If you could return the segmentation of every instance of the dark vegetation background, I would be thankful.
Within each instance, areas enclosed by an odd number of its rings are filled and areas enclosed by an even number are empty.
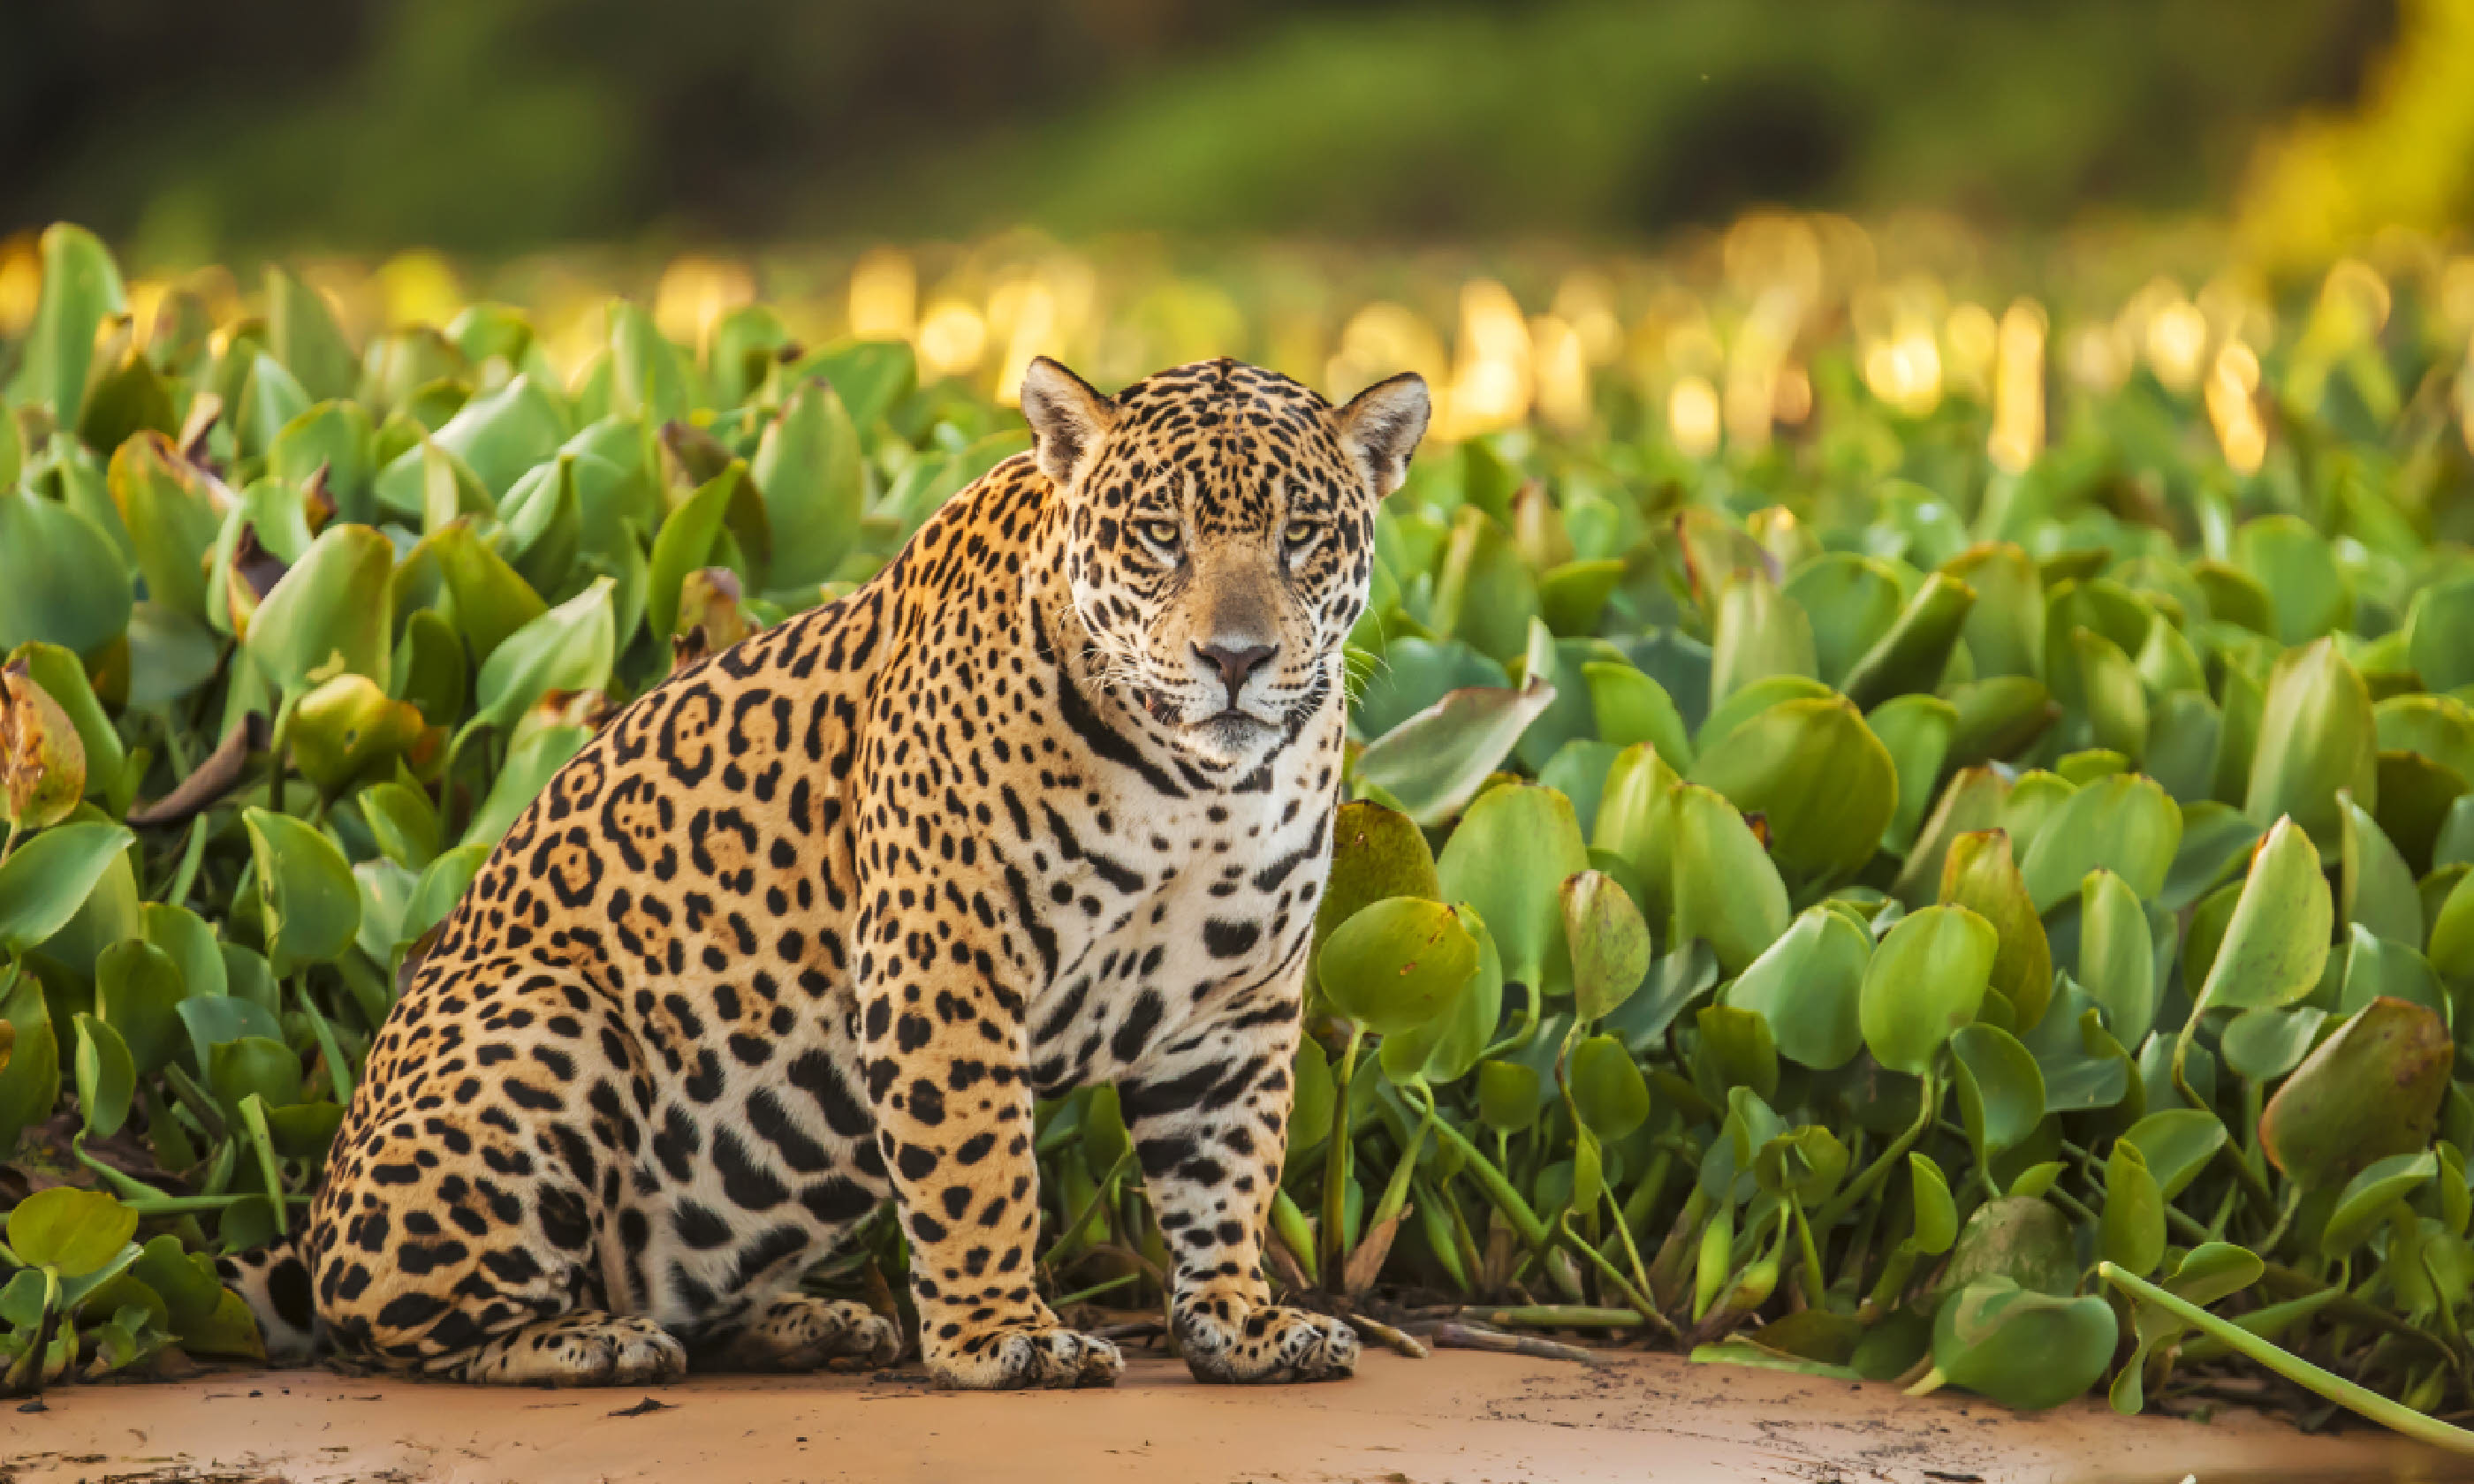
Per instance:
[[[1990,227],[2033,228],[2115,212],[2151,216],[2221,207],[2264,131],[2300,110],[2349,108],[2400,31],[2395,0],[0,0],[0,237],[62,217],[85,222],[142,260],[193,260],[255,250],[369,250],[414,242],[486,256],[583,240],[773,241],[971,232],[1023,223],[1072,234],[1129,228],[1345,238],[1621,237],[1724,220],[1762,201],[1856,211],[1917,203],[1954,209]]]

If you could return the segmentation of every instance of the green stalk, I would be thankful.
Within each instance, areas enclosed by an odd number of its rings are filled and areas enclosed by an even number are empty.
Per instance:
[[[2430,1418],[2326,1371],[2213,1313],[2120,1268],[2108,1260],[2098,1263],[2098,1276],[2136,1300],[2150,1303],[2220,1341],[2230,1350],[2321,1397],[2413,1439],[2461,1454],[2474,1454],[2474,1433]]]
[[[281,1184],[279,1164],[272,1144],[271,1136],[265,1120],[263,1096],[254,1092],[241,1099],[239,1107],[249,1135],[255,1149],[267,1194],[274,1210],[279,1233],[285,1233],[289,1231],[285,1196]]]
[[[1636,1328],[1651,1322],[1641,1311],[1615,1307],[1546,1304],[1542,1305],[1469,1306],[1461,1309],[1461,1320],[1508,1328]]]
[[[192,819],[181,859],[160,899],[168,904],[182,905],[194,885],[209,832],[209,818],[205,812]]]
[[[1051,1308],[1059,1310],[1140,1281],[1144,1275],[1137,1273],[1128,1273],[1051,1301]]]
[[[1881,1154],[1821,1209],[1812,1222],[1823,1231],[1831,1230],[1853,1208],[1869,1197],[1877,1187],[1886,1180],[1903,1157],[1933,1123],[1943,1089],[1938,1079],[1928,1074],[1923,1078],[1924,1093],[1917,1119],[1883,1150]]]
[[[1059,1237],[1039,1259],[1041,1266],[1054,1264],[1079,1234],[1084,1231],[1093,1215],[1104,1202],[1111,1187],[1128,1168],[1135,1156],[1129,1147],[1112,1166],[1105,1178],[1099,1182],[1091,1196],[1064,1228]]]
[[[1474,1179],[1492,1206],[1506,1217],[1521,1239],[1534,1251],[1541,1251],[1552,1242],[1552,1233],[1491,1160],[1443,1120],[1437,1118],[1432,1126],[1437,1141],[1460,1154],[1467,1173]]]
[[[336,1103],[349,1105],[353,1090],[354,1082],[350,1064],[344,1056],[327,1021],[315,1005],[309,993],[306,971],[293,977],[295,995],[310,1023],[326,1063]]]
[[[1304,1276],[1310,1283],[1318,1281],[1316,1251],[1317,1245],[1311,1224],[1285,1188],[1274,1189],[1271,1216],[1272,1226],[1291,1254],[1304,1270]]]
[[[1811,1228],[1800,1200],[1791,1196],[1789,1200],[1801,1258],[1801,1281],[1808,1306],[1819,1309],[1826,1306],[1826,1285],[1821,1259],[1817,1250]]]
[[[284,813],[284,762],[289,730],[299,700],[298,696],[287,693],[279,705],[270,738],[270,754],[268,774],[269,807],[276,813]]]
[[[1346,1254],[1346,1199],[1351,1174],[1351,1150],[1349,1146],[1350,1091],[1354,1064],[1365,1036],[1364,1026],[1352,1024],[1350,1035],[1335,1075],[1334,1103],[1323,1181],[1322,1223],[1319,1237],[1319,1263],[1327,1291],[1338,1291]]]

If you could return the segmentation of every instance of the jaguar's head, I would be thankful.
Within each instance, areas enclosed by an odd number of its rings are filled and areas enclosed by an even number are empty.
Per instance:
[[[1031,362],[1021,394],[1040,467],[1061,492],[1067,526],[1066,572],[1098,674],[1186,748],[1210,760],[1237,762],[1342,692],[1342,643],[1368,600],[1376,504],[1398,486],[1430,415],[1426,384],[1413,373],[1377,383],[1339,409],[1290,378],[1225,359],[1164,371],[1106,398],[1054,360]]]

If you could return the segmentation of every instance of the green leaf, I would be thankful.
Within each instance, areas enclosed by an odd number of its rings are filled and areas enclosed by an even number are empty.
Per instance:
[[[2409,661],[2424,685],[2434,691],[2451,691],[2474,683],[2474,573],[2437,582],[2415,593],[2404,628]]]
[[[389,700],[382,686],[366,676],[348,672],[315,685],[300,700],[286,735],[292,763],[325,796],[334,795],[355,780],[393,768],[399,760],[425,753],[424,737],[431,737],[419,708],[413,703]]]
[[[336,524],[324,531],[259,603],[247,630],[245,645],[273,680],[288,693],[296,696],[343,674],[358,674],[383,686],[391,677],[393,547],[384,535],[369,526]]]
[[[1911,1232],[1904,1244],[1923,1256],[1937,1256],[1949,1250],[1959,1232],[1957,1212],[1945,1177],[1938,1164],[1928,1156],[1911,1152],[1907,1157],[1911,1182],[1910,1197],[1912,1209]]]
[[[1488,1059],[1477,1065],[1477,1107],[1480,1120],[1494,1131],[1507,1134],[1519,1132],[1535,1120],[1539,1106],[1540,1073],[1533,1067],[1520,1063]]]
[[[99,1016],[120,1041],[137,1074],[152,1077],[177,1053],[184,1035],[177,1008],[188,991],[183,972],[172,954],[145,940],[130,939],[109,946],[98,956],[96,1003]]]
[[[423,870],[405,905],[400,930],[405,941],[415,940],[447,918],[466,892],[495,845],[495,839],[456,846],[442,852]]]
[[[1931,695],[1913,694],[1897,697],[1877,707],[1864,720],[1894,760],[1897,806],[1880,843],[1893,853],[1906,853],[1934,801],[1933,786],[1946,760],[1957,722],[1957,710],[1948,702]]]
[[[84,1013],[74,1017],[78,1038],[75,1073],[85,1130],[89,1137],[103,1138],[117,1133],[128,1118],[137,1074],[130,1049],[110,1024]]]
[[[2000,943],[1991,976],[1991,988],[2008,1004],[2011,1023],[2022,1031],[2032,1029],[2043,1019],[2052,989],[2053,966],[2044,925],[2017,867],[2012,862],[2008,836],[1998,829],[1961,835],[1952,843],[1945,861],[1940,897],[1941,902],[1966,907],[1984,919],[1996,931]]]
[[[2426,1007],[2392,999],[2378,999],[2343,1022],[2307,1057],[2268,1101],[2259,1124],[2260,1144],[2269,1161],[2305,1188],[2335,1185],[2382,1159],[2425,1148],[2433,1136],[2456,1054],[2443,1018]]]
[[[2410,947],[2417,947],[2425,941],[2419,894],[2414,875],[2372,817],[2347,796],[2341,801],[2341,893],[2339,911],[2341,921],[2363,926],[2381,938]]]
[[[1870,647],[1896,623],[1905,600],[1898,576],[1886,562],[1851,552],[1832,552],[1796,567],[1784,586],[1784,592],[1809,617],[1819,679],[1835,687]]]
[[[1535,680],[1519,690],[1475,687],[1459,688],[1387,731],[1358,754],[1354,772],[1359,783],[1380,789],[1421,826],[1440,826],[1466,806],[1532,724],[1557,698],[1553,685]]]
[[[536,593],[565,590],[583,546],[583,518],[576,467],[582,456],[563,453],[553,461],[536,467],[519,478],[502,504],[501,547],[514,569]]]
[[[350,395],[357,384],[359,364],[323,295],[279,269],[269,267],[266,276],[268,347],[314,398],[332,398]]]
[[[279,1040],[256,1036],[248,1036],[210,1046],[206,1066],[208,1087],[222,1106],[229,1128],[241,1129],[246,1121],[239,1105],[253,1094],[262,1099],[270,1109],[289,1107],[302,1101],[303,1078],[299,1057]]]
[[[16,664],[0,664],[0,820],[13,832],[47,828],[75,814],[87,783],[87,760],[79,730],[56,698],[36,679]]]
[[[2015,543],[1979,543],[1943,564],[1942,570],[1971,586],[1977,600],[1969,610],[1960,634],[1980,676],[2040,679],[2044,660],[2045,599],[2041,577],[2035,562]]]
[[[43,831],[19,846],[0,866],[0,951],[12,958],[49,940],[66,926],[115,862],[124,861],[123,852],[135,836],[116,825],[83,823],[60,826]]]
[[[745,463],[734,460],[721,471],[699,486],[692,495],[665,520],[655,538],[651,558],[647,614],[656,635],[674,634],[684,583],[691,572],[714,563],[727,515],[748,474]]]
[[[518,374],[502,386],[466,401],[425,443],[403,451],[376,477],[378,501],[391,510],[421,510],[426,505],[424,451],[432,443],[471,474],[492,506],[510,491],[524,472],[554,458],[571,431],[554,395],[528,374]]]
[[[2327,1017],[2326,1012],[2306,1005],[2288,1010],[2258,1008],[2243,1012],[2227,1023],[2221,1035],[2220,1051],[2228,1065],[2239,1075],[2263,1084],[2283,1076],[2296,1065],[2307,1052]]]
[[[1619,1039],[1612,1035],[1599,1035],[1583,1040],[1571,1051],[1567,1080],[1575,1110],[1588,1129],[1609,1144],[1625,1137],[1646,1121],[1651,1107],[1650,1092],[1639,1067]]]
[[[1957,1028],[1973,1021],[1988,986],[1999,945],[1995,928],[1984,918],[1961,906],[1933,906],[1904,917],[1883,939],[1869,960],[1860,993],[1860,1019],[1865,1042],[1882,1066],[1916,1076],[1925,1076],[1940,1047]]]
[[[1476,801],[1447,842],[1436,865],[1443,895],[1469,904],[1484,921],[1502,956],[1505,974],[1536,995],[1549,981],[1564,982],[1568,964],[1561,887],[1566,878],[1589,868],[1587,849],[1568,801],[1553,790],[1514,783],[1491,789]]]
[[[692,401],[686,368],[675,347],[662,337],[648,314],[640,306],[620,299],[610,305],[611,411],[626,418],[641,415],[652,425],[687,417]]]
[[[380,852],[396,863],[418,873],[436,856],[442,843],[442,822],[426,794],[402,782],[390,780],[364,787],[354,797]]]
[[[2373,1162],[2355,1175],[2341,1191],[2321,1231],[2319,1246],[2322,1257],[2343,1258],[2371,1236],[2405,1201],[2439,1172],[2436,1154],[2426,1150],[2415,1154],[2398,1154]]]
[[[2117,1320],[2104,1299],[2094,1295],[2065,1300],[2000,1281],[1971,1283],[1943,1304],[1935,1322],[1933,1364],[1948,1380],[2020,1410],[2042,1410],[2080,1396],[2103,1376],[2117,1339]]]
[[[1961,770],[1950,781],[1927,818],[1891,888],[1891,896],[1910,908],[1928,904],[1936,898],[1951,846],[1960,835],[1998,826],[2012,788],[2008,780],[1991,769],[1978,767]]]
[[[242,814],[252,846],[271,963],[278,977],[288,976],[298,969],[336,958],[352,944],[359,926],[360,900],[345,855],[324,833],[296,818],[252,807]]]
[[[2284,654],[2276,662],[2266,689],[2244,802],[2245,813],[2264,827],[2285,815],[2293,818],[2323,851],[2339,849],[2341,827],[2340,791],[2349,791],[2357,803],[2377,809],[2376,729],[2367,686],[2328,638]]]
[[[126,298],[121,278],[109,251],[92,233],[74,226],[60,223],[45,229],[40,238],[41,284],[34,319],[19,348],[17,376],[10,390],[10,401],[49,407],[56,426],[70,427],[78,424],[98,330],[106,317],[126,312]]]
[[[1429,627],[1438,634],[1459,637],[1483,655],[1508,666],[1525,654],[1530,623],[1541,614],[1534,576],[1502,528],[1480,507],[1466,504],[1455,515],[1434,586]]]
[[[2116,1139],[2107,1167],[2103,1207],[2100,1218],[2098,1247],[2104,1257],[2119,1266],[2143,1277],[2154,1271],[2163,1261],[2167,1238],[2165,1197],[2138,1146],[2126,1138]]]
[[[1818,677],[1817,659],[1812,626],[1804,610],[1785,596],[1761,567],[1749,567],[1733,572],[1720,588],[1712,634],[1710,697],[1723,702],[1749,683],[1774,676]]]
[[[1478,945],[1478,969],[1466,986],[1434,1017],[1419,1028],[1383,1038],[1379,1052],[1386,1073],[1395,1083],[1424,1082],[1436,1084],[1455,1082],[1467,1075],[1493,1037],[1501,1017],[1504,976],[1499,952],[1481,919],[1464,904],[1453,910]]]
[[[10,1246],[30,1265],[54,1268],[63,1278],[76,1278],[98,1271],[119,1256],[137,1227],[138,1214],[106,1193],[62,1185],[38,1191],[25,1198],[8,1214],[7,1233]]]
[[[559,770],[594,738],[593,729],[581,725],[561,723],[545,726],[511,745],[505,761],[480,806],[473,812],[461,844],[493,847],[511,827]],[[408,904],[405,928],[409,935],[414,918]]]
[[[12,650],[29,640],[48,641],[79,654],[92,653],[122,634],[133,612],[133,591],[119,552],[109,535],[82,513],[22,488],[0,491],[0,651]]]
[[[1977,598],[1973,587],[1942,571],[1929,575],[1895,626],[1850,670],[1841,687],[1851,703],[1867,710],[1896,696],[1931,690],[1936,687]]]
[[[476,707],[459,734],[459,738],[483,726],[511,730],[519,717],[549,691],[602,690],[609,686],[617,651],[611,578],[597,578],[580,593],[526,623],[492,651],[476,677]]]
[[[192,1059],[202,1076],[211,1065],[211,1051],[216,1045],[253,1036],[279,1041],[282,1030],[273,1012],[257,1002],[236,995],[194,996],[182,1001],[178,1012],[190,1036]]]
[[[2081,885],[2078,980],[2104,1012],[2118,1039],[2134,1046],[2144,1041],[2154,1020],[2158,1003],[2157,954],[2149,921],[2135,893],[2114,872],[2100,868],[2088,874]]]
[[[1839,913],[1818,906],[1807,910],[1725,990],[1725,1003],[1765,1017],[1780,1054],[1814,1069],[1829,1070],[1846,1065],[1863,1045],[1858,1004],[1873,943],[1864,931]]]
[[[867,485],[859,431],[833,386],[816,379],[801,384],[764,433],[748,470],[764,499],[777,539],[770,580],[778,587],[791,587],[829,581],[857,541]]]
[[[1953,1071],[1963,1123],[1980,1164],[1989,1165],[1994,1156],[2015,1148],[2033,1133],[2046,1114],[2041,1070],[2025,1046],[2009,1033],[1989,1024],[1977,1023],[1960,1026],[1951,1037]]]
[[[1774,856],[1784,869],[1817,882],[1847,878],[1870,860],[1897,811],[1899,781],[1893,759],[1852,705],[1835,698],[1786,702],[1770,707],[1730,731],[1719,749],[1702,752],[1686,778],[1717,792],[1745,813],[1759,813],[1767,820]]]
[[[1647,742],[1674,768],[1689,767],[1693,756],[1683,718],[1665,688],[1648,675],[1627,663],[1600,660],[1582,665],[1600,739],[1621,749]]]
[[[2144,900],[2159,894],[2176,855],[2182,832],[2181,811],[2153,779],[2124,774],[2100,779],[2075,790],[2028,839],[2018,829],[2011,830],[2025,885],[2039,913],[2078,893],[2087,872],[2102,867],[2112,870]],[[2014,805],[2021,790],[2013,789]]]
[[[486,662],[505,639],[545,613],[548,606],[516,571],[482,539],[468,521],[453,520],[425,537],[415,554],[433,557],[451,598],[453,620],[476,660]]]
[[[2277,514],[2249,520],[2235,534],[2234,562],[2258,582],[2268,601],[2273,628],[2270,635],[2287,645],[2302,645],[2351,624],[2355,603],[2328,541],[2298,516]]]
[[[1695,1017],[1701,1041],[1693,1070],[1704,1078],[1704,1086],[1732,1090],[1740,1087],[1765,1099],[1776,1094],[1780,1075],[1776,1046],[1766,1019],[1753,1012],[1721,1004],[1704,1007]]]
[[[2169,1202],[2180,1195],[2228,1139],[2226,1129],[2215,1114],[2204,1109],[2171,1109],[2147,1114],[2119,1137],[2138,1146],[2147,1167]]]
[[[1736,806],[1718,793],[1696,784],[1683,783],[1673,789],[1673,942],[1700,939],[1709,942],[1721,967],[1730,973],[1741,972],[1785,931],[1791,922],[1787,891],[1763,848]]]
[[[2302,997],[2317,986],[2328,953],[2334,910],[2316,849],[2291,819],[2279,819],[2259,849],[2206,976],[2198,1001],[2200,1010],[2287,1005]]]
[[[1583,870],[1565,878],[1560,891],[1575,999],[1575,1014],[1585,1022],[1593,1022],[1615,1010],[1640,986],[1652,961],[1650,932],[1635,903],[1613,880],[1597,870]]]
[[[1421,898],[1394,897],[1361,909],[1336,929],[1318,959],[1318,975],[1325,994],[1343,1013],[1371,1030],[1386,1034],[1411,1030],[1427,1022],[1446,1007],[1479,970],[1478,944],[1448,905]]]
[[[2083,628],[2073,631],[2072,639],[2084,704],[2096,744],[2135,761],[2145,755],[2148,739],[2150,707],[2139,673],[2120,647],[2103,635]]]
[[[205,618],[206,586],[202,562],[215,543],[222,522],[214,510],[205,475],[177,451],[170,440],[158,433],[143,433],[120,444],[111,455],[107,477],[109,493],[133,542],[136,563],[151,600],[197,620]]]

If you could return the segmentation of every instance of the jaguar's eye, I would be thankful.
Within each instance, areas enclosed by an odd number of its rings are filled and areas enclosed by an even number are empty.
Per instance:
[[[1284,529],[1283,539],[1287,548],[1293,552],[1301,550],[1313,543],[1319,535],[1318,529],[1313,523],[1305,521],[1291,521]]]
[[[1154,519],[1138,522],[1137,530],[1144,539],[1160,548],[1173,549],[1179,543],[1180,528],[1177,522],[1171,520]]]

